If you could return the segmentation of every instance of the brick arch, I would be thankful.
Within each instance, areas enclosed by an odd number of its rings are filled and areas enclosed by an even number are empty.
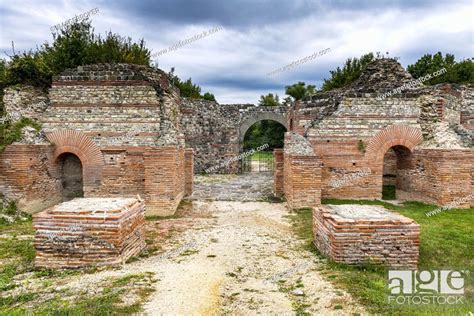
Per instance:
[[[67,153],[71,153],[77,156],[81,161],[83,169],[84,192],[87,193],[93,188],[99,186],[101,182],[104,163],[103,155],[99,147],[87,136],[79,131],[67,130],[58,130],[60,131],[55,131],[46,135],[49,141],[55,145],[54,156],[54,161],[56,162],[61,154]]]
[[[411,151],[415,146],[422,142],[423,137],[420,129],[404,125],[392,125],[385,128],[379,132],[369,141],[366,152],[367,152],[366,156],[370,162],[371,161],[378,163],[383,163],[384,156],[388,149],[398,145],[406,147]]]

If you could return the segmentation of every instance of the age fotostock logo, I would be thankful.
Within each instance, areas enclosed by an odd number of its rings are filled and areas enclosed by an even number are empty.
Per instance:
[[[410,270],[388,270],[388,288],[390,291],[388,298],[389,303],[418,305],[423,304],[464,304],[463,298],[464,292],[465,279],[469,272],[458,270],[426,270],[422,271]]]

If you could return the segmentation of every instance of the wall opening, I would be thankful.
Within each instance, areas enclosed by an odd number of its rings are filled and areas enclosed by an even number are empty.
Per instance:
[[[409,177],[409,171],[412,167],[412,160],[413,156],[411,152],[407,147],[401,145],[397,145],[388,149],[384,156],[383,171],[383,183],[382,198],[386,200],[392,200],[396,199],[397,193],[396,195],[397,190],[408,191],[408,184],[407,177]]]
[[[58,158],[58,162],[60,170],[61,182],[62,188],[61,193],[63,201],[68,201],[73,199],[77,197],[84,197],[83,174],[83,167],[81,162],[79,158],[75,155],[71,153],[63,153]]]
[[[284,142],[284,136],[287,129],[284,125],[276,121],[270,120],[261,120],[250,126],[246,131],[241,146],[241,151],[246,154],[242,159],[242,172],[273,172],[274,168],[274,163],[273,150],[277,148],[283,148]],[[247,154],[252,152],[252,154]]]

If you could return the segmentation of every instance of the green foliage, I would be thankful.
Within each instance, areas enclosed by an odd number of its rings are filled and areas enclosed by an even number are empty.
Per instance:
[[[7,85],[7,79],[6,81],[7,75],[7,63],[5,59],[0,59],[0,117],[5,115],[4,111],[5,113],[3,102],[4,89]]]
[[[52,78],[52,73],[49,67],[45,64],[43,55],[37,52],[35,53],[30,52],[13,56],[6,70],[6,74],[4,84],[5,86],[9,85],[22,84],[30,85],[46,89],[50,86]]]
[[[212,94],[208,92],[206,92],[203,96],[202,98],[206,100],[212,101],[216,101],[215,96]]]
[[[359,78],[361,74],[368,64],[375,60],[376,58],[373,53],[369,53],[364,55],[359,58],[351,58],[347,59],[342,69],[338,67],[334,70],[330,71],[331,77],[330,79],[324,79],[324,82],[322,86],[322,91],[328,91],[336,88],[340,88],[349,84]]]
[[[216,101],[214,95],[208,92],[201,96],[201,89],[198,85],[193,83],[191,78],[187,79],[186,81],[182,81],[174,72],[176,70],[172,67],[168,75],[169,78],[172,84],[176,86],[180,91],[180,96],[185,97],[199,99],[203,99],[212,101]]]
[[[273,95],[274,94],[270,93],[269,94],[265,96],[263,95],[260,96],[259,105],[262,106],[280,106],[279,97],[277,94]]]
[[[248,150],[253,149],[265,144],[269,144],[269,148],[265,150],[271,150],[274,148],[282,148],[284,141],[284,133],[286,132],[286,128],[281,124],[277,122],[269,120],[264,120],[256,123],[251,126],[246,133],[244,139],[244,150]]]
[[[314,85],[310,85],[306,86],[305,82],[298,82],[298,83],[288,86],[285,87],[285,93],[290,96],[296,101],[297,100],[301,100],[303,97],[311,95],[315,93],[316,91],[316,86]]]
[[[111,32],[106,33],[105,39],[93,33],[93,29],[89,20],[70,24],[65,26],[53,35],[54,40],[52,44],[46,43],[34,52],[30,51],[14,55],[10,62],[1,61],[0,68],[0,85],[28,84],[45,89],[51,85],[52,76],[59,74],[66,69],[88,64],[99,63],[129,63],[149,65],[150,61],[150,51],[146,48],[143,39],[136,43],[130,39]]]
[[[445,54],[444,58],[442,54],[443,53],[439,52],[433,55],[426,54],[416,61],[416,63],[408,66],[407,69],[410,74],[416,79],[432,74],[444,68],[447,70],[444,74],[434,77],[427,81],[422,82],[427,85],[433,85],[441,83],[456,83],[460,84],[467,83],[474,83],[474,61],[471,59],[466,59],[456,63],[454,55],[450,54]]]
[[[41,128],[40,124],[33,120],[29,118],[22,118],[18,122],[12,123],[11,121],[7,121],[4,123],[0,124],[0,153],[5,149],[5,147],[21,139],[21,129],[27,126],[30,126],[39,131]]]

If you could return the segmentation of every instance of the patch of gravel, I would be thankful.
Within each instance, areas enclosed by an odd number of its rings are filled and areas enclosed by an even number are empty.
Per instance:
[[[144,306],[144,312],[148,315],[218,315],[224,314],[241,315],[295,315],[297,309],[316,315],[349,315],[353,313],[366,314],[365,310],[360,306],[344,291],[336,288],[322,277],[320,272],[323,263],[309,251],[302,250],[301,241],[293,232],[287,217],[288,213],[284,204],[258,202],[216,201],[212,202],[193,201],[193,206],[201,213],[208,213],[212,215],[199,219],[186,230],[173,234],[171,238],[163,240],[162,253],[124,265],[120,268],[67,277],[54,286],[57,292],[95,292],[99,284],[108,278],[148,272],[152,273],[158,281],[153,285],[155,289]]]
[[[363,308],[356,304],[348,294],[336,288],[322,277],[318,271],[321,263],[314,255],[301,249],[301,241],[293,234],[287,218],[288,213],[283,204],[273,204],[262,202],[233,202],[217,201],[198,205],[201,210],[205,205],[213,216],[166,242],[164,254],[151,257],[126,265],[121,270],[112,270],[71,278],[63,288],[89,289],[105,278],[133,273],[153,272],[158,280],[155,286],[156,290],[145,305],[145,313],[152,315],[176,315],[221,314],[252,315],[258,314],[279,315],[294,315],[296,306],[308,305],[304,311],[314,314],[325,315],[345,315],[353,313],[366,314]],[[342,305],[343,309],[334,309],[334,305]]]

